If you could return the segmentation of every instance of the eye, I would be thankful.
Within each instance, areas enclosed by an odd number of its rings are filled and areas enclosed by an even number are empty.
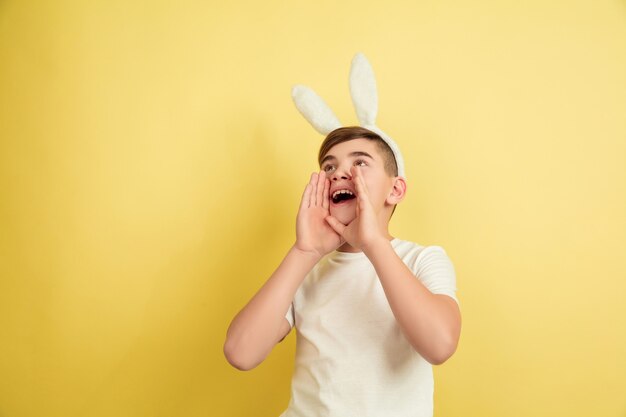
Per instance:
[[[367,166],[367,162],[365,160],[359,159],[355,161],[354,165],[357,166],[364,167],[362,166]]]
[[[331,164],[327,164],[322,167],[323,171],[328,172],[330,172],[335,169],[335,166]]]

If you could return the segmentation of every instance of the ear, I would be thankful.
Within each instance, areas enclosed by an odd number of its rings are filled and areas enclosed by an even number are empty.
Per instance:
[[[321,134],[326,135],[337,128],[341,127],[341,124],[333,112],[323,99],[316,94],[312,89],[302,85],[297,85],[292,88],[292,98],[297,108],[309,123]]]
[[[402,201],[406,193],[407,189],[407,184],[405,178],[401,176],[394,177],[393,187],[391,191],[386,200],[387,204],[393,205],[397,204]]]
[[[363,53],[358,53],[353,57],[350,73],[350,93],[357,116],[362,126],[375,125],[378,108],[378,99],[376,83],[373,70],[371,65]]]

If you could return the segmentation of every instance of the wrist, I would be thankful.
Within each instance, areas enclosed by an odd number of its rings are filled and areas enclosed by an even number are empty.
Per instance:
[[[289,251],[302,262],[309,263],[313,265],[317,263],[322,257],[320,253],[314,250],[307,250],[299,248],[296,242]]]
[[[369,256],[375,254],[381,251],[386,249],[391,248],[391,241],[382,235],[372,240],[368,243],[363,245],[361,249],[365,253],[368,258],[372,258]]]

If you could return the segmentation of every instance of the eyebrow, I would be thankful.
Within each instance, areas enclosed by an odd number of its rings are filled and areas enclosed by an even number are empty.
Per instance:
[[[353,157],[364,156],[374,160],[374,158],[369,154],[365,152],[361,151],[354,151],[356,152],[352,152],[347,156]],[[332,155],[326,155],[322,160],[320,164],[321,165],[323,165],[326,161],[331,160],[336,160],[336,157]]]

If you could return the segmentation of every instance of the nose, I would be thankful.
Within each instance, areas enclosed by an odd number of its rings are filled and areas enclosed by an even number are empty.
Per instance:
[[[353,178],[352,177],[349,166],[338,166],[336,170],[334,170],[330,175],[330,179],[333,181],[346,180],[350,180]]]

